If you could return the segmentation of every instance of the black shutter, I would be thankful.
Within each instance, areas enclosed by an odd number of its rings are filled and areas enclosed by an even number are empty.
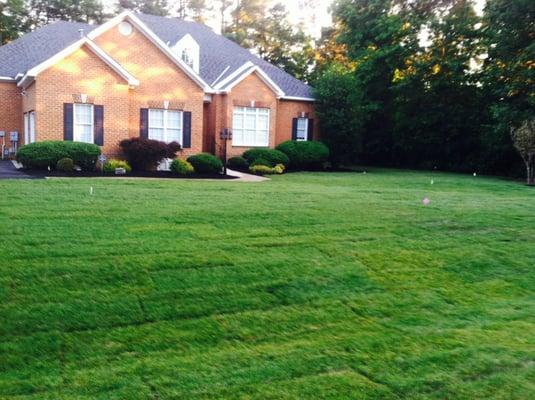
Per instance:
[[[64,121],[64,140],[67,141],[72,141],[73,139],[73,104],[69,103],[64,103],[64,113],[63,117]]]
[[[99,146],[104,146],[104,129],[103,125],[104,111],[104,107],[101,105],[94,105],[94,143]]]
[[[148,122],[149,110],[145,108],[141,108],[143,109],[140,109],[140,137],[146,139],[148,139]]]
[[[297,136],[298,122],[298,118],[294,118],[292,122],[292,140],[297,140]]]
[[[312,141],[313,140],[314,124],[314,119],[309,119],[308,122],[308,126],[307,139],[308,141]]]
[[[182,148],[191,148],[191,121],[192,113],[190,112],[184,112],[183,115],[183,139]]]

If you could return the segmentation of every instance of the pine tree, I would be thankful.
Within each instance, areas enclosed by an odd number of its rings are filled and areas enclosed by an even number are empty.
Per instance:
[[[38,27],[59,20],[72,21],[99,24],[103,22],[106,17],[101,1],[97,0],[83,0],[79,1],[71,0],[30,0],[29,5],[31,10],[30,14],[31,22],[34,27]]]
[[[27,17],[28,17],[23,0],[8,0],[4,2],[0,2],[0,45],[7,43],[17,38],[22,33],[28,29],[27,22]]]
[[[136,12],[160,16],[169,16],[168,5],[167,0],[119,0],[119,10],[127,9]]]

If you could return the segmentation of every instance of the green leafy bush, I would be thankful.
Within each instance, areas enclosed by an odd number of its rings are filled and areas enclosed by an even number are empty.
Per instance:
[[[220,159],[211,154],[207,153],[200,153],[189,157],[187,160],[194,168],[197,173],[220,173],[223,168],[223,164]]]
[[[189,162],[185,160],[179,159],[174,159],[170,167],[171,171],[176,174],[181,175],[187,175],[191,174],[195,172],[193,165]]]
[[[227,163],[227,167],[234,170],[241,171],[248,171],[249,165],[249,164],[245,158],[238,156],[237,157],[233,157],[228,160]]]
[[[277,149],[287,155],[290,161],[289,166],[294,169],[300,169],[304,170],[311,169],[320,169],[329,157],[329,148],[323,143],[316,141],[287,141],[278,145]]]
[[[165,158],[175,158],[176,154],[181,148],[180,144],[176,142],[167,143],[151,139],[137,138],[132,138],[130,139],[126,139],[120,142],[120,145],[132,169],[144,171],[151,170],[155,170],[159,162],[160,162]]]
[[[21,146],[16,155],[17,161],[23,164],[26,168],[37,169],[46,169],[49,167],[53,168],[57,166],[59,160],[65,158],[69,158],[73,160],[74,164],[79,166],[84,170],[94,170],[98,157],[101,153],[99,146],[87,143],[68,141],[42,141]]]
[[[290,160],[287,155],[280,151],[275,149],[258,148],[260,149],[252,149],[248,150],[243,153],[243,157],[251,166],[257,159],[262,159],[268,161],[272,167],[278,164],[288,165]]]
[[[285,166],[282,164],[278,164],[274,167],[270,167],[265,165],[255,165],[250,167],[249,170],[252,173],[258,175],[280,174],[283,174],[285,170]]]
[[[126,172],[126,173],[130,173],[132,169],[128,162],[123,160],[110,159],[104,164],[103,168],[103,172],[107,174],[115,174],[115,170],[118,168],[124,168]]]
[[[258,158],[251,163],[250,166],[256,166],[261,165],[269,167],[273,167],[273,163],[263,158]]]
[[[57,161],[56,168],[59,171],[68,172],[72,172],[74,169],[74,165],[75,167],[74,161],[70,158],[63,158]]]

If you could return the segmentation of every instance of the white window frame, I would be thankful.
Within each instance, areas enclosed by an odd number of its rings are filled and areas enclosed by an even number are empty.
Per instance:
[[[298,118],[297,124],[296,141],[308,141],[308,135],[309,123],[309,119],[307,118]],[[304,121],[304,131],[299,129],[299,123],[300,121]],[[299,132],[302,131],[303,131],[304,134],[302,138],[299,137]]]
[[[73,141],[83,142],[80,136],[81,134],[78,129],[79,126],[91,126],[91,141],[86,143],[94,143],[94,105],[85,103],[73,103]],[[90,123],[79,123],[76,116],[77,114],[75,109],[79,107],[89,107],[91,111]]]
[[[171,110],[155,108],[151,108],[148,112],[148,135],[149,139],[155,139],[151,135],[151,111],[163,111],[163,126],[154,127],[152,128],[163,129],[163,142],[170,143],[177,140],[171,137],[169,131],[178,129],[174,128],[168,128],[168,117],[169,113],[179,113],[179,136],[178,143],[182,146],[183,142],[184,132],[184,115],[183,111],[177,110]],[[159,140],[158,138],[154,140]]]
[[[32,143],[36,141],[36,137],[35,126],[36,128],[35,121],[35,111],[31,111],[27,114],[29,114],[29,143]]]
[[[271,109],[267,108],[253,107],[240,107],[236,106],[233,110],[233,126],[232,145],[238,147],[269,147]],[[246,129],[245,124],[247,116],[252,116],[254,113],[254,138],[246,137]],[[267,117],[267,126],[265,130],[258,129],[260,116]],[[240,129],[236,124],[236,116],[241,114],[242,120],[242,126]],[[258,138],[262,132],[263,141]]]

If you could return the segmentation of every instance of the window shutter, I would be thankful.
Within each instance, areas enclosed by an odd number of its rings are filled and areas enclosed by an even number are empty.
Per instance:
[[[71,103],[64,103],[64,140],[67,141],[72,141],[73,139],[73,104]]]
[[[312,141],[313,140],[314,124],[314,119],[309,119],[308,122],[308,128],[307,139],[308,141]]]
[[[297,136],[298,122],[298,118],[294,118],[292,124],[292,140],[297,140]]]
[[[140,137],[144,139],[148,139],[148,130],[149,110],[146,108],[141,108],[140,111]]]
[[[104,129],[103,125],[104,111],[104,107],[101,105],[94,105],[94,143],[99,146],[104,146]]]
[[[191,121],[192,113],[190,112],[184,112],[183,115],[183,139],[182,148],[191,148]]]

